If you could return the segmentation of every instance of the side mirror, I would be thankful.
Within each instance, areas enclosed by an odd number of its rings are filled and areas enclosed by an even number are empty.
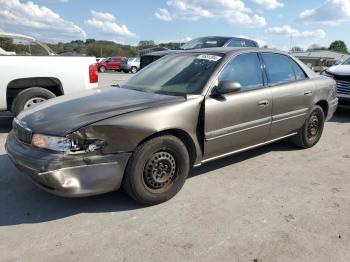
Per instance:
[[[225,94],[237,92],[241,90],[241,84],[237,82],[229,81],[220,81],[218,85],[215,89],[215,93],[218,94],[222,95]]]

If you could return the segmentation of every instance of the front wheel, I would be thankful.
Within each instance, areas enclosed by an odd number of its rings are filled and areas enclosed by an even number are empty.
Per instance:
[[[137,67],[132,67],[131,69],[131,73],[134,74],[138,71]]]
[[[99,70],[101,73],[105,73],[106,72],[106,68],[103,66],[102,65],[99,69]]]
[[[123,183],[123,187],[128,194],[137,201],[146,205],[155,205],[167,201],[176,195],[183,186],[186,180],[190,166],[189,155],[186,147],[182,141],[174,136],[166,135],[149,140],[137,147],[130,160],[127,166]]]
[[[12,113],[16,116],[21,112],[28,109],[32,108],[45,101],[52,98],[56,97],[56,95],[50,91],[46,89],[38,87],[34,87],[23,90],[19,93],[15,98],[12,104],[12,108],[11,109]]]
[[[297,145],[303,148],[310,148],[316,145],[319,141],[322,135],[324,128],[325,118],[323,109],[319,106],[314,106],[309,115],[303,126],[299,131],[297,135],[293,138],[293,142]]]

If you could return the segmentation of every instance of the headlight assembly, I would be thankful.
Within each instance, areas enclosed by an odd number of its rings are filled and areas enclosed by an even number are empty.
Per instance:
[[[96,151],[101,149],[105,146],[105,142],[101,140],[84,141],[84,142],[73,139],[71,139],[64,137],[60,137],[50,136],[39,134],[34,134],[32,138],[32,145],[39,148],[52,150],[54,151],[68,153],[77,154],[91,152]]]
[[[32,138],[32,145],[33,145],[39,148],[48,149],[55,151],[62,152],[66,152],[71,150],[72,144],[70,139],[63,137],[48,136],[39,134],[34,134]]]

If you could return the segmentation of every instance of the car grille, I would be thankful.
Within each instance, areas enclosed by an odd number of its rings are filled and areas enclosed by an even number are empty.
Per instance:
[[[13,128],[14,132],[19,140],[25,143],[30,144],[31,142],[32,136],[32,132],[29,128],[25,127],[23,123],[16,119],[14,119],[13,124]]]
[[[159,56],[149,55],[145,55],[141,57],[140,63],[140,67],[141,69],[145,67],[155,61],[159,59],[161,57]]]
[[[340,94],[350,95],[350,76],[342,76],[334,75],[334,80],[336,81],[337,85],[337,93]]]

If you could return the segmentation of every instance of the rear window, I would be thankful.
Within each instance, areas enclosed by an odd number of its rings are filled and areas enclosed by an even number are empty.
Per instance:
[[[288,56],[283,55],[279,54],[267,53],[261,53],[262,57],[266,66],[267,75],[268,77],[268,81],[270,85],[274,85],[286,83],[290,82],[295,80],[294,71],[293,73],[292,65]]]

